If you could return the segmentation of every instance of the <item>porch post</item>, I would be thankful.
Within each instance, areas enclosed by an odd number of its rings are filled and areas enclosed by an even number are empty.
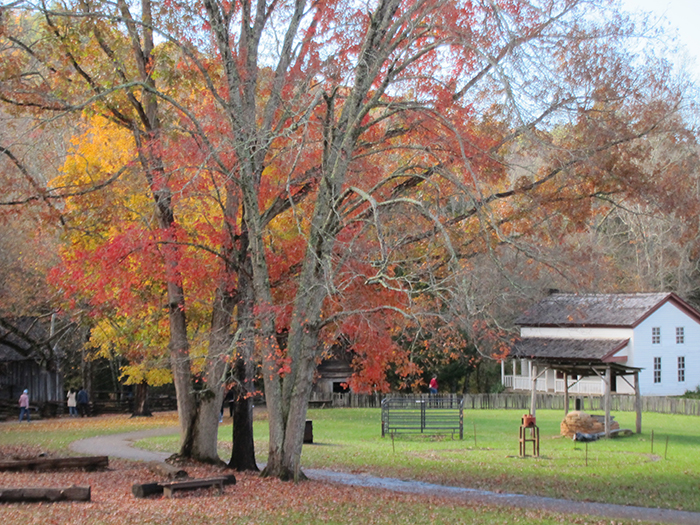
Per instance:
[[[501,364],[501,385],[505,386],[505,360],[502,360],[500,364]]]
[[[635,399],[636,421],[636,433],[641,434],[642,413],[641,398],[639,382],[639,371],[634,371],[634,383]]]
[[[609,365],[606,367],[604,380],[605,386],[604,400],[605,416],[605,424],[604,429],[606,438],[610,438],[610,416],[611,394],[611,369]]]
[[[565,415],[567,415],[569,411],[570,403],[569,391],[568,378],[568,374],[567,372],[563,372],[564,380],[564,385],[565,407]]]
[[[536,409],[536,391],[537,371],[537,367],[535,364],[531,364],[531,399],[530,414],[535,417]]]

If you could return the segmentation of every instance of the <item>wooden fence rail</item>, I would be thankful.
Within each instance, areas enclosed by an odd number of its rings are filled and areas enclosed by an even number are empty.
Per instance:
[[[467,394],[463,396],[465,410],[496,409],[509,409],[527,411],[530,406],[530,393],[502,393],[500,394]],[[694,399],[675,397],[651,396],[642,396],[642,411],[647,412],[700,416],[700,399]],[[387,396],[383,394],[363,394],[341,393],[333,394],[313,393],[310,402],[336,408],[380,408],[382,400]],[[576,409],[578,404],[583,411],[604,411],[603,396],[582,395],[570,397],[570,410]],[[550,409],[563,411],[565,400],[563,395],[541,393],[536,395],[537,409]],[[624,395],[612,395],[611,400],[611,411],[634,412],[634,396]],[[414,397],[426,397],[420,394]],[[458,393],[451,396],[459,397]]]

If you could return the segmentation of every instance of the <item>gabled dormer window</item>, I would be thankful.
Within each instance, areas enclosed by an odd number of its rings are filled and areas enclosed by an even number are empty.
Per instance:
[[[652,344],[660,344],[661,342],[661,336],[660,327],[652,327]]]
[[[676,344],[684,344],[684,327],[676,327]]]

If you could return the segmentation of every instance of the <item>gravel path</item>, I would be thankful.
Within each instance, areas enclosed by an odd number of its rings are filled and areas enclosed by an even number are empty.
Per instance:
[[[565,514],[586,515],[609,519],[639,520],[644,522],[686,525],[700,525],[700,513],[609,504],[574,501],[526,495],[496,493],[482,490],[446,486],[416,481],[407,481],[391,478],[380,478],[367,475],[358,475],[324,470],[304,469],[304,473],[311,479],[349,485],[444,497],[452,497],[466,502],[489,505],[545,510]]]
[[[70,449],[76,452],[87,455],[105,455],[118,458],[140,461],[163,461],[173,454],[170,453],[149,451],[131,446],[133,442],[139,440],[151,437],[170,435],[176,434],[179,430],[174,428],[166,428],[145,430],[119,434],[98,436],[77,441],[70,444]]]
[[[391,478],[381,478],[368,475],[347,473],[318,469],[304,469],[304,473],[313,480],[393,491],[455,498],[465,502],[489,505],[544,510],[565,514],[575,514],[610,519],[638,520],[644,522],[683,525],[700,525],[700,513],[661,509],[575,501],[534,496],[498,493],[474,489],[446,486],[416,481],[407,481]],[[162,461],[172,454],[163,452],[154,452],[136,448],[131,445],[135,441],[150,437],[177,434],[178,428],[163,428],[89,438],[77,441],[70,445],[71,450],[87,455],[103,455],[139,461]]]

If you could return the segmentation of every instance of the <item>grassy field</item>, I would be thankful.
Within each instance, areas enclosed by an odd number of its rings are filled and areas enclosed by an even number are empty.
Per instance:
[[[519,458],[517,437],[521,414],[510,411],[469,411],[465,417],[465,437],[463,441],[446,438],[437,439],[410,437],[393,440],[380,437],[379,410],[337,410],[332,412],[314,411],[310,416],[314,421],[314,437],[318,445],[304,447],[303,465],[317,467],[331,466],[354,471],[370,471],[375,474],[430,481],[442,484],[569,499],[700,511],[700,418],[644,413],[642,434],[584,444],[560,437],[558,428],[563,414],[558,411],[538,411],[537,420],[541,435],[539,458]],[[617,418],[623,428],[634,428],[634,414],[618,413]],[[652,429],[654,433],[653,453],[651,439]]]
[[[603,440],[585,445],[558,437],[561,412],[537,411],[541,433],[540,458],[519,458],[517,435],[521,413],[513,411],[469,411],[465,413],[465,439],[417,437],[381,438],[379,409],[338,409],[309,411],[314,427],[314,445],[304,445],[303,465],[308,468],[324,468],[513,493],[622,504],[700,511],[700,418],[644,413],[643,434],[614,440]],[[536,511],[468,505],[446,498],[425,497],[311,482],[297,485],[242,474],[237,487],[220,497],[209,494],[171,499],[134,500],[129,491],[131,482],[147,482],[151,476],[142,466],[126,461],[116,461],[108,473],[56,473],[50,474],[0,473],[0,486],[45,485],[90,483],[93,487],[93,502],[88,504],[26,505],[1,505],[0,516],[7,523],[97,523],[101,524],[148,523],[186,524],[196,515],[198,523],[363,523],[466,523],[471,524],[628,523]],[[62,455],[71,441],[95,435],[177,425],[173,413],[142,419],[114,416],[85,419],[63,419],[28,424],[6,423],[0,425],[0,455],[7,456],[18,450],[48,450]],[[256,412],[256,445],[260,462],[265,461],[267,427],[264,412]],[[226,419],[219,429],[220,455],[226,461],[230,456],[231,420]],[[141,447],[176,452],[177,435],[140,442]],[[635,414],[617,413],[622,428],[633,428]],[[193,467],[195,474],[202,469],[201,475],[211,474],[211,467]],[[125,518],[120,510],[127,506],[134,509]],[[653,453],[650,431],[654,431]]]
[[[560,437],[561,411],[537,411],[537,421],[541,431],[540,458],[518,458],[518,431],[521,413],[513,411],[465,411],[465,438],[404,436],[394,439],[381,437],[380,409],[309,410],[309,418],[313,420],[314,445],[304,445],[302,463],[305,467],[333,469],[495,491],[629,505],[665,508],[700,512],[700,417],[644,413],[642,434],[584,444]],[[256,447],[260,461],[265,461],[267,427],[263,413],[255,423]],[[222,425],[219,432],[220,456],[228,461],[230,454],[231,425]],[[173,451],[177,442],[173,437],[151,440],[142,446]],[[621,412],[614,415],[622,428],[634,428],[634,414]]]

